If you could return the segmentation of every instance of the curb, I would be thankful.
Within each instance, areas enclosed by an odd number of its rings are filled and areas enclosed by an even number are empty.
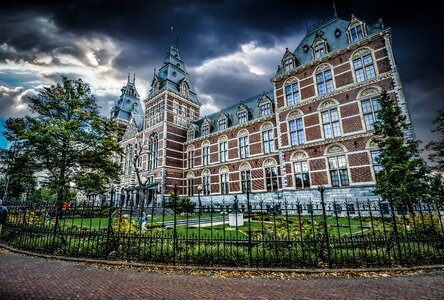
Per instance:
[[[310,274],[333,273],[346,273],[381,272],[401,272],[427,270],[440,270],[444,269],[444,264],[432,265],[426,265],[406,267],[392,267],[370,268],[352,268],[324,269],[320,268],[308,269],[298,268],[294,269],[284,268],[263,268],[259,267],[255,268],[249,267],[235,267],[217,266],[219,267],[205,266],[169,265],[131,262],[102,260],[98,259],[80,258],[61,256],[50,255],[26,251],[11,247],[7,245],[0,243],[0,248],[3,248],[11,252],[35,257],[82,263],[99,264],[118,266],[123,266],[141,268],[151,268],[169,270],[167,269],[180,270],[194,270],[217,271],[230,271],[253,272],[266,272],[293,273]]]

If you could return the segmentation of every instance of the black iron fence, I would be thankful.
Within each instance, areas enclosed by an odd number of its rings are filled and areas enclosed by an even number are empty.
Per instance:
[[[412,205],[408,207],[396,207],[380,201],[366,201],[348,200],[326,201],[325,206],[321,200],[304,201],[256,202],[249,205],[232,205],[233,203],[213,203],[201,205],[185,200],[167,201],[159,205],[145,206],[141,203],[121,201],[120,194],[112,197],[102,197],[84,202],[36,203],[7,203],[9,214],[8,223],[3,226],[1,242],[22,249],[38,252],[69,256],[146,261],[150,262],[254,266],[329,267],[432,263],[444,261],[444,218],[438,205],[432,204]]]

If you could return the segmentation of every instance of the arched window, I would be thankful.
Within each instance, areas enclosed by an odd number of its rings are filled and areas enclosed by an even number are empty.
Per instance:
[[[293,162],[294,170],[295,188],[298,189],[305,189],[310,187],[309,164],[307,160],[308,156],[305,152],[299,151],[292,154],[291,159]]]
[[[226,136],[224,136],[219,139],[219,154],[220,162],[226,162],[228,159],[228,140]]]
[[[352,57],[353,62],[353,66],[357,82],[365,81],[376,77],[376,73],[374,65],[371,51],[368,49],[360,49],[354,53]]]
[[[210,144],[208,142],[204,142],[202,146],[202,165],[206,166],[209,165],[210,159]]]
[[[209,195],[211,191],[211,184],[210,173],[208,170],[204,170],[202,174],[203,190],[203,194],[205,195]]]
[[[261,131],[262,131],[263,147],[264,154],[266,154],[271,153],[275,151],[274,142],[274,129],[272,124],[271,123],[267,123],[262,126]]]
[[[187,195],[190,196],[194,196],[194,174],[193,172],[189,172],[187,175]]]
[[[132,169],[132,164],[133,150],[132,145],[128,144],[126,148],[125,166],[125,175],[131,175]]]
[[[301,102],[301,99],[299,90],[299,86],[297,80],[298,79],[293,78],[293,79],[286,82],[285,87],[285,94],[287,102],[287,106],[290,106]]]
[[[158,166],[158,136],[155,132],[150,135],[148,145],[148,158],[147,169],[150,170],[156,169]]]
[[[187,152],[187,156],[188,168],[193,168],[194,166],[194,148],[193,146],[189,146]]]
[[[305,140],[302,112],[298,110],[291,112],[288,116],[288,122],[290,137],[291,145],[293,146],[300,145],[304,144]]]
[[[332,71],[330,66],[326,64],[324,64],[317,69],[316,74],[316,81],[318,94],[319,96],[334,91],[334,87],[333,80]]]
[[[241,180],[241,189],[243,193],[248,192],[246,191],[251,192],[251,169],[249,164],[248,163],[244,163],[240,166]]]
[[[248,158],[249,156],[249,135],[247,130],[243,130],[238,133],[239,140],[239,146],[240,154],[240,158]]]
[[[277,165],[275,160],[273,159],[267,159],[264,163],[264,169],[266,185],[266,189],[268,192],[277,191],[278,189]]]
[[[342,147],[338,145],[333,145],[327,149],[327,155],[331,184],[333,187],[338,186],[349,186],[350,182],[349,178],[347,161],[346,156]]]
[[[221,194],[225,195],[229,193],[229,171],[227,167],[223,167],[219,170],[220,176],[220,186]]]

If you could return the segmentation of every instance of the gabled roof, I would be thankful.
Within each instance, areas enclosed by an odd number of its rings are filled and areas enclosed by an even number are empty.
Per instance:
[[[237,113],[240,106],[242,105],[246,107],[250,114],[248,122],[249,121],[260,118],[259,111],[259,102],[264,95],[272,100],[270,101],[274,101],[274,93],[272,89],[270,91],[262,93],[253,97],[243,100],[236,104],[229,107],[223,109],[223,110],[204,117],[192,123],[193,125],[199,128],[203,125],[204,120],[208,120],[211,126],[210,134],[219,131],[217,123],[221,115],[221,114],[225,114],[230,120],[230,124],[228,128],[233,127],[239,125],[238,120]],[[201,137],[200,129],[195,138]]]
[[[334,17],[309,28],[305,36],[293,52],[296,58],[297,66],[303,65],[313,60],[312,46],[315,39],[319,37],[325,40],[328,44],[328,52],[333,52],[343,48],[350,44],[346,32],[351,22],[357,20],[353,15],[351,21],[348,21]],[[371,35],[375,33],[383,31],[383,25],[381,20],[380,22],[373,25],[364,22],[367,30],[367,35]],[[280,67],[276,75],[278,75],[284,71]]]
[[[189,75],[186,70],[185,65],[180,56],[179,50],[177,47],[171,46],[167,54],[163,60],[163,65],[156,74],[155,70],[149,97],[154,96],[157,92],[167,88],[169,88],[179,93],[182,93],[182,83],[186,82],[188,86],[188,94],[184,95],[192,101],[199,103],[197,96],[191,84],[190,80]],[[154,79],[156,79],[159,83],[158,90],[153,89]]]

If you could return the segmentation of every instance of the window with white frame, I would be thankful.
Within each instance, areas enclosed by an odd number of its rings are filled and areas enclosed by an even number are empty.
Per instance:
[[[350,31],[350,36],[351,42],[354,42],[362,38],[363,36],[363,28],[361,23],[358,23],[356,24],[350,28],[349,33]]]
[[[290,57],[289,57],[285,59],[283,63],[284,69],[286,72],[292,69],[293,67],[293,59]]]
[[[249,136],[247,135],[248,136],[243,136],[239,137],[239,144],[240,154],[240,158],[248,158],[249,156]]]
[[[295,179],[295,185],[296,189],[305,189],[310,187],[310,186],[309,165],[307,161],[298,161],[294,163]]]
[[[189,117],[190,121],[194,121],[195,119],[195,112],[193,108],[190,108],[189,111]]]
[[[247,122],[248,120],[248,114],[246,110],[243,110],[238,113],[238,122],[239,124],[243,124]]]
[[[184,119],[186,118],[187,112],[187,108],[185,104],[182,104],[181,110],[181,114]]]
[[[286,93],[287,106],[289,106],[300,103],[301,101],[299,89],[298,82],[294,82],[285,86],[285,95]]]
[[[178,115],[179,105],[175,100],[173,103],[173,115],[174,123],[178,123]]]
[[[243,193],[250,192],[251,192],[251,171],[248,169],[245,169],[241,170],[241,189]]]
[[[219,130],[223,130],[227,128],[227,119],[225,117],[221,117],[223,118],[219,119]]]
[[[271,129],[267,129],[262,132],[263,144],[263,148],[264,154],[266,154],[274,152],[275,148],[274,147],[274,135],[273,128],[269,128]]]
[[[292,146],[304,144],[305,140],[304,133],[303,122],[302,118],[296,118],[298,119],[290,120],[289,123],[290,132],[291,144]]]
[[[202,163],[204,166],[209,165],[210,151],[210,145],[208,144],[204,144],[202,148]]]
[[[319,41],[319,42],[315,44],[313,48],[314,58],[315,59],[322,57],[326,52],[326,46],[324,41]]]
[[[356,81],[358,82],[362,82],[376,77],[376,74],[372,56],[371,52],[368,50],[361,50],[356,53],[353,57],[353,66],[356,77]]]
[[[188,196],[194,196],[194,179],[195,178],[191,177],[187,179],[187,191]]]
[[[150,170],[156,169],[158,165],[158,137],[157,133],[152,133],[149,138],[148,149],[148,158],[147,169]]]
[[[210,129],[208,124],[204,125],[202,127],[202,136],[204,136],[209,135],[209,131]]]
[[[277,170],[276,166],[266,166],[265,169],[266,189],[269,192],[273,191],[277,191],[278,187],[278,183]]]
[[[228,159],[228,142],[225,140],[221,140],[219,143],[219,152],[220,162],[226,162]]]
[[[187,140],[190,141],[194,139],[195,137],[195,131],[193,130],[189,130],[187,133]]]
[[[187,156],[188,168],[194,168],[194,149],[189,149],[191,150],[188,150]]]
[[[348,186],[350,182],[349,181],[349,177],[346,159],[345,155],[340,155],[336,156],[328,157],[328,162],[330,174],[330,177],[332,186]]]
[[[203,194],[205,195],[209,195],[211,191],[211,182],[210,175],[208,171],[207,171],[202,174],[203,189]]]
[[[221,194],[225,195],[229,193],[229,180],[228,173],[224,173],[220,174],[220,186]]]
[[[371,154],[372,161],[374,172],[377,175],[383,168],[381,164],[380,153],[381,153],[380,150],[374,150],[370,152]]]
[[[125,166],[125,175],[131,175],[132,169],[132,162],[133,154],[132,145],[127,145],[126,149]]]
[[[381,109],[379,98],[371,98],[362,101],[362,109],[366,128],[368,131],[373,130],[374,130],[374,123],[379,120],[378,119],[378,114]]]
[[[271,104],[270,102],[266,102],[260,105],[260,114],[263,118],[263,116],[267,116],[271,114]]]
[[[333,91],[334,89],[332,74],[332,70],[328,67],[323,70],[321,70],[317,73],[316,74],[316,80],[318,95],[323,95]]]
[[[341,131],[339,121],[339,116],[337,108],[332,108],[321,113],[324,134],[324,138],[329,139],[327,138],[332,138],[341,136]]]

